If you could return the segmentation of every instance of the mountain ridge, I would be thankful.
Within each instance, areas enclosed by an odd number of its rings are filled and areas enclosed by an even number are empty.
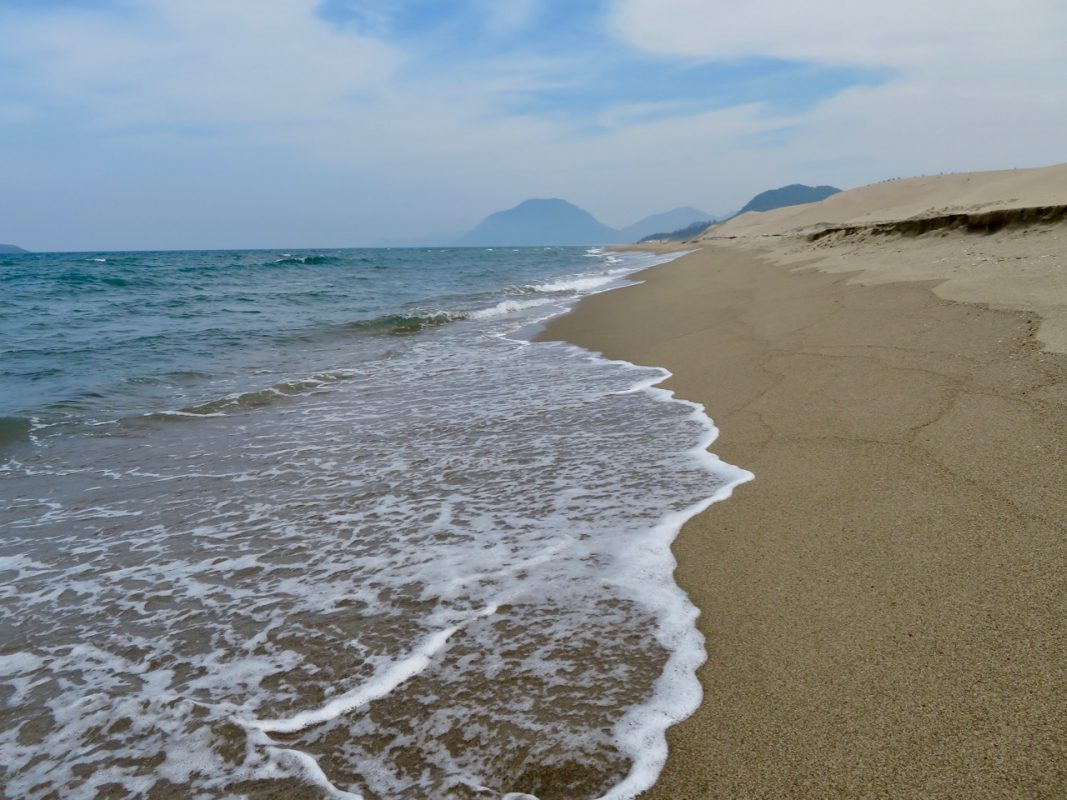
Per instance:
[[[711,215],[691,207],[679,207],[663,213],[650,215],[622,229],[613,228],[604,224],[587,211],[565,200],[558,198],[537,198],[523,201],[513,208],[491,214],[456,242],[462,246],[535,246],[617,244],[633,242],[663,228],[691,224],[698,220],[714,219]]]
[[[817,202],[840,192],[838,188],[828,185],[810,186],[802,184],[792,184],[758,193],[735,215],[716,216],[688,206],[679,207],[667,212],[650,215],[628,226],[618,229],[605,225],[589,212],[561,198],[542,198],[528,199],[509,209],[492,213],[455,243],[460,246],[548,246],[626,244],[656,239],[683,240],[697,236],[711,225],[751,211],[767,211],[789,206]]]
[[[670,211],[647,216],[636,222],[619,230],[626,242],[637,242],[659,231],[671,231],[692,225],[698,221],[715,221],[716,216],[689,206],[682,206]]]
[[[767,190],[754,196],[735,216],[752,211],[762,212],[795,205],[801,205],[821,201],[842,191],[838,188],[828,185],[810,186],[802,184],[791,184],[775,189]]]

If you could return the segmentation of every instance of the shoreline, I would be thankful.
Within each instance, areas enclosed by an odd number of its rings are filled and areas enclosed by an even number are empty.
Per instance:
[[[668,730],[668,764],[647,798],[891,796],[1058,797],[1067,792],[1067,658],[1067,602],[1062,572],[1067,560],[1067,501],[1061,482],[1067,450],[1067,358],[1039,349],[1035,314],[945,300],[932,293],[939,280],[854,285],[859,271],[834,274],[802,267],[824,253],[795,254],[783,264],[743,246],[701,243],[703,249],[631,277],[645,282],[585,299],[569,314],[551,321],[539,338],[565,340],[614,358],[665,368],[674,376],[660,386],[705,406],[721,433],[711,452],[757,477],[687,523],[674,544],[677,580],[699,609],[709,660],[698,672],[705,699],[692,717]]]

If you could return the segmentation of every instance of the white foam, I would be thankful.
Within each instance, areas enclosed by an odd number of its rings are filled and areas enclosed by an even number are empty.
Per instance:
[[[42,665],[43,661],[39,656],[23,651],[0,655],[0,675],[9,676],[18,675],[36,670]],[[5,565],[0,565],[0,568],[10,568]]]
[[[401,356],[374,362],[361,379],[235,418],[198,417],[186,425],[143,421],[145,432],[102,451],[56,438],[23,461],[3,464],[5,484],[20,505],[0,510],[0,523],[10,522],[0,560],[17,575],[0,592],[6,614],[37,621],[37,648],[0,661],[16,722],[0,733],[10,793],[22,797],[92,795],[105,780],[144,796],[166,778],[188,795],[222,795],[233,782],[298,778],[340,797],[447,796],[452,786],[485,787],[512,800],[529,800],[513,782],[521,768],[550,770],[571,758],[617,781],[611,800],[631,797],[655,780],[666,753],[664,730],[700,702],[694,670],[704,656],[693,607],[673,582],[670,544],[684,520],[750,477],[704,452],[716,431],[701,409],[656,386],[669,373],[602,358],[562,343],[531,344],[505,335],[562,305],[545,295],[409,340]],[[652,258],[627,254],[618,274],[650,265]],[[32,720],[38,741],[21,743],[18,732]],[[230,731],[223,746],[213,731],[222,724]],[[557,280],[600,279],[604,271]],[[244,747],[239,767],[226,751]]]
[[[489,308],[478,310],[470,313],[469,319],[488,319],[512,314],[529,309],[542,306],[556,302],[552,297],[534,300],[524,301],[508,300],[502,301]]]
[[[301,712],[284,719],[243,721],[244,725],[269,733],[294,733],[314,725],[329,721],[387,695],[403,683],[426,669],[432,658],[463,625],[453,625],[428,637],[406,657],[394,663],[382,674],[353,690],[333,699],[318,709]],[[476,614],[476,618],[485,617],[495,613],[497,606],[493,605]]]
[[[695,672],[706,660],[703,637],[695,625],[699,612],[673,578],[677,563],[670,548],[686,522],[715,503],[729,498],[736,487],[755,478],[751,472],[724,462],[707,450],[719,436],[719,431],[702,404],[676,398],[673,392],[657,386],[673,375],[664,369],[660,378],[639,382],[632,391],[646,392],[659,401],[680,403],[691,407],[691,418],[705,429],[700,442],[688,452],[689,456],[703,463],[708,471],[726,479],[715,492],[681,511],[667,514],[649,535],[619,557],[625,571],[637,587],[648,587],[647,602],[658,608],[656,637],[670,652],[669,660],[657,682],[652,697],[645,704],[629,709],[613,730],[620,747],[632,757],[632,767],[625,779],[602,796],[601,800],[631,800],[655,785],[667,758],[666,729],[691,715],[698,707],[702,698],[702,689]]]
[[[310,781],[326,791],[329,796],[343,800],[364,800],[363,795],[358,794],[339,789],[329,780],[315,759],[306,753],[297,750],[285,748],[275,748],[275,752],[284,757],[291,758]]]
[[[605,286],[618,280],[618,275],[598,275],[587,277],[580,277],[568,280],[562,280],[533,285],[529,288],[533,291],[557,293],[562,292],[585,292]]]
[[[231,416],[224,412],[212,412],[198,413],[185,411],[178,409],[173,409],[161,412],[148,412],[142,415],[146,417],[159,416],[184,417],[191,418],[224,417]]]

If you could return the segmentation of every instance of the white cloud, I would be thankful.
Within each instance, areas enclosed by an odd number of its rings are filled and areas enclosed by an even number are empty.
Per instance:
[[[542,0],[507,0],[503,2],[499,0],[477,0],[477,4],[486,17],[485,28],[486,32],[495,36],[507,36],[525,30],[531,25],[542,10]]]
[[[651,52],[719,60],[749,57],[769,57],[837,65],[883,66],[906,68],[945,63],[951,59],[1032,62],[1046,58],[1063,59],[1067,29],[1067,5],[1060,0],[894,0],[890,2],[866,2],[860,0],[616,0],[610,18],[614,30],[629,43]]]
[[[1067,80],[1067,4],[1059,0],[940,0],[896,0],[887,4],[848,0],[616,0],[610,19],[614,33],[633,46],[658,55],[709,60],[764,58],[794,60],[835,67],[879,67],[889,69],[887,81],[875,86],[855,86],[820,102],[802,113],[781,116],[768,109],[750,118],[750,129],[723,143],[730,155],[709,155],[724,173],[747,168],[761,180],[776,173],[782,183],[821,171],[814,179],[849,185],[915,173],[1042,165],[1067,160]],[[790,134],[772,148],[761,145],[760,132],[788,127]]]
[[[18,24],[16,35],[8,37],[9,57],[23,56],[27,69],[50,95],[89,105],[89,116],[102,125],[185,122],[199,124],[282,122],[326,115],[339,105],[350,105],[358,95],[380,91],[403,60],[403,55],[377,40],[338,31],[314,15],[316,0],[262,0],[253,5],[241,0],[213,0],[209,3],[162,0],[139,0],[128,15],[78,11],[7,20],[9,25]]]
[[[482,72],[468,70],[459,77],[455,66],[442,62],[436,74],[409,70],[408,54],[385,41],[336,26],[316,16],[318,0],[213,0],[209,3],[184,0],[129,0],[134,13],[120,15],[81,11],[7,18],[13,45],[6,58],[22,62],[18,82],[30,84],[41,107],[67,110],[86,136],[137,136],[141,130],[172,135],[203,130],[230,141],[288,146],[295,156],[344,169],[379,171],[398,166],[424,167],[436,160],[499,153],[536,137],[557,135],[551,123],[500,114],[493,103],[498,96],[536,86],[541,79],[538,63],[497,64]],[[488,24],[511,28],[535,13],[537,4],[523,0],[510,12],[491,15]],[[0,110],[5,106],[0,77]]]

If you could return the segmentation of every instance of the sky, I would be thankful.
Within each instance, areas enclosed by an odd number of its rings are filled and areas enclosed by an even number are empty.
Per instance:
[[[1046,165],[1067,161],[1067,3],[1062,0],[902,0],[874,3],[849,0],[283,0],[0,0],[0,241],[40,250],[362,246],[461,235],[487,215],[533,197],[564,197],[616,228],[684,204],[720,215],[737,209],[759,191],[795,182],[851,187],[898,176]]]

